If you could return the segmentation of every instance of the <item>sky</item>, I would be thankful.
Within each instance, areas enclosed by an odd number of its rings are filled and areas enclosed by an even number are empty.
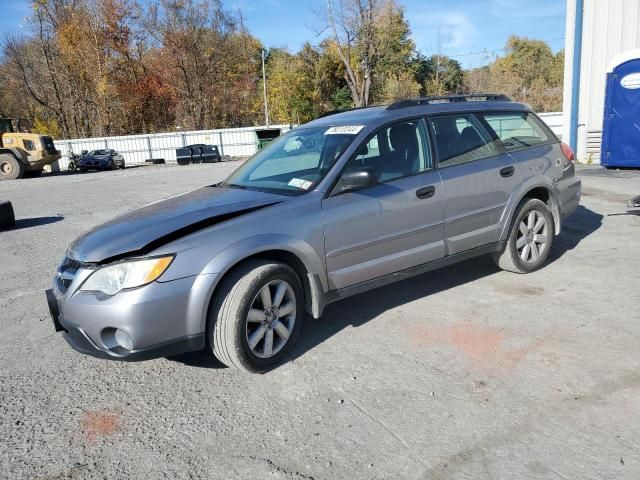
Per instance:
[[[466,68],[472,68],[487,64],[502,53],[507,39],[511,34],[548,41],[554,51],[564,48],[566,2],[559,0],[396,0],[403,7],[417,48],[425,55],[439,53],[453,57]],[[232,10],[240,9],[251,33],[261,40],[266,47],[284,47],[296,52],[306,40],[316,45],[323,37],[316,35],[320,24],[317,13],[325,4],[324,0],[223,0],[225,7]],[[0,0],[3,12],[0,18],[0,38],[9,33],[16,33],[28,27],[22,19],[30,13],[30,0]]]

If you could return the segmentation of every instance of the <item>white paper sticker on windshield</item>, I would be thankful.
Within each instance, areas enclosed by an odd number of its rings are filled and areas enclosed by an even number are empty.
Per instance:
[[[292,178],[288,183],[288,185],[293,187],[298,188],[305,190],[309,189],[313,183],[313,182],[310,181],[297,178]]]
[[[330,128],[324,133],[325,135],[338,134],[342,134],[355,135],[359,133],[364,127],[363,125],[356,125],[354,126],[335,126]]]

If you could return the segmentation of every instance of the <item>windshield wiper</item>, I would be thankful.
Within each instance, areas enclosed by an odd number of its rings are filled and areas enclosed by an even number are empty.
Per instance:
[[[231,188],[247,190],[250,190],[250,188],[246,186],[237,184],[229,183],[220,183],[219,186],[225,186]]]

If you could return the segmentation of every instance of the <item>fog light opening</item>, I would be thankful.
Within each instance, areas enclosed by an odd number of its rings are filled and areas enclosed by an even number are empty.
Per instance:
[[[114,337],[118,345],[119,346],[124,349],[130,351],[133,349],[133,342],[131,338],[127,333],[120,329],[116,329]]]

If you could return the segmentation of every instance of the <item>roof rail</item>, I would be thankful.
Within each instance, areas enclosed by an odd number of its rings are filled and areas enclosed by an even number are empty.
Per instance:
[[[315,119],[317,119],[337,114],[342,113],[348,112],[365,109],[376,107],[378,105],[367,105],[369,106],[356,107],[341,109],[337,109],[325,112],[315,117]]]
[[[413,106],[417,106],[427,104],[448,103],[474,101],[504,101],[508,102],[512,101],[509,97],[503,94],[487,93],[475,93],[473,94],[466,94],[422,97],[410,99],[400,100],[388,106],[385,110],[393,110]]]

